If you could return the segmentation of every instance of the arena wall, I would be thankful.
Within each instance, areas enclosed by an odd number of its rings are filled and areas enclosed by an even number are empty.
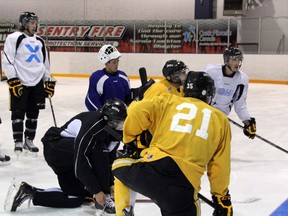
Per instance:
[[[166,61],[172,59],[177,59],[181,60],[187,64],[190,70],[199,70],[207,64],[216,63],[223,63],[223,58],[221,54],[142,54],[122,53],[122,57],[120,59],[119,69],[125,71],[131,79],[139,77],[139,67],[145,67],[149,77],[159,78],[162,77],[162,68]],[[288,84],[288,55],[258,55],[246,54],[244,57],[243,64],[241,68],[249,77],[251,81],[258,82],[279,83]],[[77,52],[73,53],[67,52],[50,52],[51,68],[51,72],[56,76],[82,76],[87,77],[93,72],[104,67],[97,58],[97,53],[81,53]]]

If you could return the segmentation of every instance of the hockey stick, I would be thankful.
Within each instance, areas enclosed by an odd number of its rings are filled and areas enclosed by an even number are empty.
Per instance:
[[[281,147],[273,143],[259,135],[256,134],[255,136],[261,140],[267,143],[280,150],[288,154],[288,150],[284,149]],[[244,127],[236,122],[229,118],[228,118],[230,122],[242,129],[244,128]]]
[[[198,197],[203,201],[213,208],[215,208],[215,207],[212,201],[207,198],[201,194],[199,193],[198,192]],[[153,201],[149,199],[138,199],[137,198],[136,203],[153,203]]]
[[[52,104],[52,100],[50,96],[51,95],[48,96],[49,100],[51,109],[54,122],[55,127],[57,127],[56,119],[55,116],[54,109]]]
[[[242,200],[232,200],[233,205],[234,203],[237,204],[248,204],[256,202],[262,199],[259,197],[249,197],[251,198],[247,198]],[[153,201],[149,199],[143,198],[139,198],[141,199],[137,199],[136,202],[137,203],[153,203]],[[206,198],[209,202],[210,204],[207,205],[210,205],[213,202],[211,201],[210,200]],[[205,202],[205,203],[207,202],[203,201],[201,202]]]
[[[142,66],[139,70],[139,73],[142,86],[143,86],[148,82],[146,69],[143,67]]]
[[[210,206],[215,209],[214,203],[210,200],[204,196],[202,194],[198,193],[198,197],[203,201]]]

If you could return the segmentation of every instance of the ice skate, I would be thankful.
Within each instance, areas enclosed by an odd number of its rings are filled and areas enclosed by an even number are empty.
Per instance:
[[[12,162],[10,162],[10,157],[4,154],[3,155],[0,151],[0,166],[8,165]]]
[[[34,156],[37,156],[37,154],[39,151],[38,147],[37,147],[33,144],[33,140],[31,140],[27,138],[25,140],[24,147],[23,147],[25,151],[26,154],[30,154]]]
[[[122,210],[122,214],[125,216],[134,216],[134,210],[133,206],[129,206],[127,207]]]
[[[14,212],[18,209],[17,208],[21,206],[23,202],[25,202],[26,200],[30,201],[28,203],[28,207],[30,207],[31,200],[32,200],[35,194],[36,190],[37,189],[33,187],[25,182],[18,181],[14,179],[13,179],[9,188],[8,191],[5,201],[4,206],[4,210],[8,212]]]
[[[14,151],[17,157],[18,160],[19,155],[22,153],[23,149],[23,142],[16,142],[15,144]]]
[[[106,195],[106,204],[103,206],[97,203],[97,202],[95,203],[96,211],[95,216],[114,216],[116,215],[115,204],[111,196],[112,195]]]

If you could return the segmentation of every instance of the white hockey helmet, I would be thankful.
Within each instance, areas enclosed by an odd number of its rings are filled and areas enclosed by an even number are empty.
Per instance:
[[[117,48],[112,45],[108,44],[104,45],[100,48],[98,55],[99,60],[104,64],[105,64],[110,61],[110,60],[119,58],[121,55],[120,53],[117,49]]]

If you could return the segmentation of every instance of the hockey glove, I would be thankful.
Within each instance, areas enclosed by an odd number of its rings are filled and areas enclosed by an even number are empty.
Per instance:
[[[255,118],[251,118],[249,123],[248,125],[244,125],[243,130],[244,134],[251,139],[254,139],[256,134],[256,123]]]
[[[226,196],[213,195],[212,197],[215,209],[213,213],[213,216],[233,216],[233,211],[230,194],[227,192]]]
[[[138,159],[140,158],[140,154],[142,150],[143,149],[138,149],[137,146],[137,141],[135,140],[129,143],[125,144],[124,143],[123,150],[118,150],[118,156],[116,157],[121,158],[125,158],[130,157],[128,158]]]
[[[23,85],[22,85],[20,80],[17,78],[12,78],[7,81],[9,87],[10,93],[10,94],[16,96],[14,97],[20,98],[23,94]]]
[[[56,81],[46,81],[45,84],[45,88],[46,96],[48,99],[49,95],[51,97],[53,97],[56,83]]]

